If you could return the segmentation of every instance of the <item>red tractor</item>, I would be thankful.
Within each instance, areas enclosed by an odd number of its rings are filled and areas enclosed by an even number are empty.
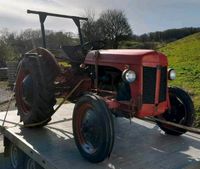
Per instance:
[[[174,69],[169,69],[168,64],[167,57],[161,53],[151,50],[100,50],[103,46],[103,42],[99,41],[87,43],[83,43],[80,27],[80,20],[86,20],[86,18],[77,17],[34,11],[28,11],[28,13],[34,13],[39,15],[42,31],[44,48],[38,48],[28,52],[21,61],[18,68],[15,91],[16,101],[18,112],[25,126],[29,127],[46,125],[50,120],[55,111],[56,98],[62,97],[75,104],[73,115],[73,133],[76,144],[82,156],[91,162],[101,162],[110,155],[113,147],[114,139],[113,115],[128,118],[136,117],[140,118],[149,117],[154,117],[187,126],[192,126],[194,119],[194,108],[193,103],[189,95],[182,89],[175,87],[168,87],[168,80],[174,80],[176,76]],[[46,45],[44,27],[44,22],[47,16],[51,16],[69,18],[73,19],[79,30],[80,40],[81,44],[77,46],[62,46],[63,51],[65,52],[66,56],[58,58],[46,49]],[[157,121],[158,125],[165,133],[178,136],[186,132],[186,130],[176,127],[164,124]],[[59,66],[60,61],[67,61],[71,66]]]

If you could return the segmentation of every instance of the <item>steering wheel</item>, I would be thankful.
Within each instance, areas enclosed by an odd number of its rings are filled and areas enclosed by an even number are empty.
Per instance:
[[[98,41],[93,41],[84,43],[82,46],[82,48],[84,51],[95,50],[103,49],[105,46],[105,42],[102,40],[96,40]]]

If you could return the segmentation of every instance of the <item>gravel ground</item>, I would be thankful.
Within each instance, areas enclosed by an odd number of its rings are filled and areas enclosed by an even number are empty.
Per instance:
[[[4,101],[9,99],[12,93],[12,91],[10,90],[4,89],[0,89],[0,103]]]
[[[5,81],[0,81],[0,111],[6,111],[7,107],[7,104],[1,105],[1,103],[7,100],[9,100],[13,93],[13,92],[9,86],[8,88],[8,83]],[[13,110],[15,107],[15,102],[12,102],[10,106],[10,110]]]

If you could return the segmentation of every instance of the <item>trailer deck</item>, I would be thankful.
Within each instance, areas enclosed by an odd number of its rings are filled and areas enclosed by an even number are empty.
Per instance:
[[[73,104],[65,104],[54,115],[51,122],[47,126],[43,128],[28,129],[19,126],[19,118],[17,115],[16,111],[10,111],[7,118],[5,125],[7,128],[3,133],[5,137],[15,144],[28,155],[46,169],[90,169],[106,169],[104,168],[113,169],[191,169],[195,169],[200,168],[200,135],[193,134],[189,132],[180,137],[176,137],[163,134],[155,124],[135,119],[130,122],[129,120],[121,118],[114,118],[115,130],[115,144],[110,158],[99,164],[93,164],[88,162],[82,158],[77,149],[74,142],[72,130],[72,119]],[[5,113],[0,113],[0,125],[2,124],[2,120]]]

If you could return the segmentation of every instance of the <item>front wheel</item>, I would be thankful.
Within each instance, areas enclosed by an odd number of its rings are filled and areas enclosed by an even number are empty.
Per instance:
[[[103,161],[105,158],[109,157],[110,154],[112,150],[114,140],[114,136],[113,121],[112,116],[104,101],[99,97],[93,94],[87,94],[82,97],[79,100],[76,104],[74,109],[73,116],[73,129],[74,137],[77,147],[79,150],[82,156],[89,161],[95,163]]]
[[[170,110],[159,116],[157,118],[168,121],[183,125],[191,127],[193,125],[194,119],[194,106],[192,100],[188,94],[187,92],[186,92],[182,89],[175,87],[170,87],[169,90],[169,99],[170,97],[171,110]],[[175,127],[166,124],[160,123],[162,122],[157,122],[158,126],[167,134],[174,135],[178,136],[183,134],[188,131]]]

